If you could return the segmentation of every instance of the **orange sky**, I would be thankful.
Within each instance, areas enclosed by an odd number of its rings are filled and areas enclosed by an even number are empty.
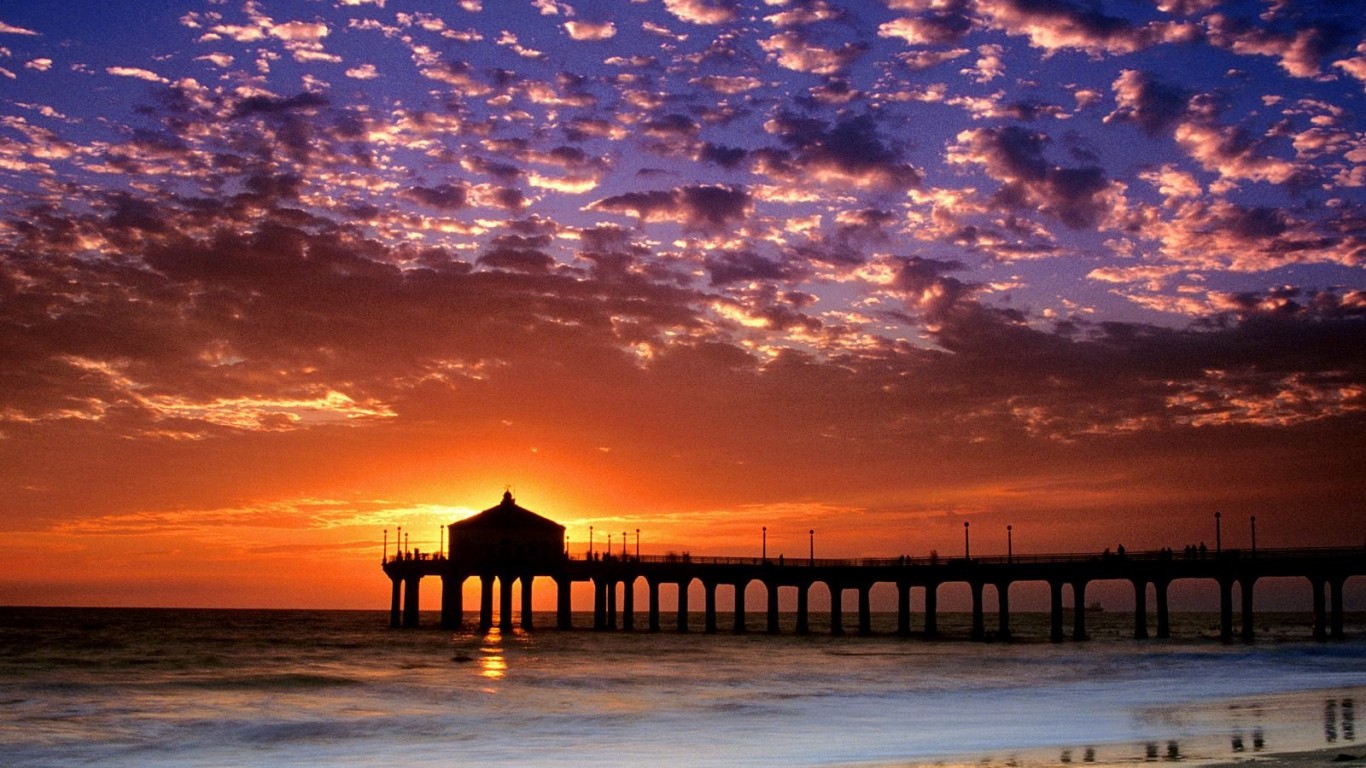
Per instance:
[[[611,21],[563,2],[449,3],[426,9],[282,0],[151,9],[131,25],[111,4],[72,14],[60,4],[30,3],[0,12],[0,520],[0,604],[387,608],[388,585],[378,569],[383,534],[402,526],[416,548],[435,549],[440,525],[495,503],[508,486],[525,506],[566,525],[576,552],[589,532],[641,531],[641,552],[753,556],[767,525],[770,553],[804,553],[813,528],[818,557],[958,553],[969,521],[976,554],[1004,553],[1007,524],[1020,554],[1212,544],[1218,510],[1227,547],[1247,547],[1254,514],[1261,547],[1366,544],[1366,118],[1361,19],[1328,2],[1214,14],[1201,2],[1103,12],[1002,0],[942,4],[871,3],[854,11],[819,2],[622,3]]]

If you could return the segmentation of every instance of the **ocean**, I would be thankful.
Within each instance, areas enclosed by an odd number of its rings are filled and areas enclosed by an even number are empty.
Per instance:
[[[1215,615],[1174,614],[1172,640],[1128,640],[1129,617],[1109,613],[1090,618],[1090,641],[1047,644],[1046,615],[1013,616],[1017,642],[992,643],[893,637],[895,616],[877,615],[875,637],[748,634],[598,633],[587,629],[484,634],[436,630],[436,615],[423,614],[426,629],[390,630],[386,612],[23,608],[0,608],[0,764],[11,768],[81,766],[863,766],[1122,764],[1176,760],[1193,763],[1329,746],[1361,754],[1354,713],[1366,703],[1366,616],[1348,614],[1348,640],[1315,644],[1302,615],[1259,615],[1256,643],[1220,644]],[[950,638],[967,636],[968,616],[945,613],[940,630]]]

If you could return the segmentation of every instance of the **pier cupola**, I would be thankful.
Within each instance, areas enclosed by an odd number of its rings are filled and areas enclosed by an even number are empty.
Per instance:
[[[449,525],[450,556],[452,561],[472,570],[506,571],[513,570],[520,571],[553,565],[563,561],[565,527],[518,505],[510,491],[506,491],[500,503],[473,516]]]

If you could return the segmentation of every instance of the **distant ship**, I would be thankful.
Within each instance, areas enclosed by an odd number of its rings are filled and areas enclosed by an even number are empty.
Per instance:
[[[1086,609],[1087,613],[1103,613],[1105,609],[1099,601],[1093,601],[1086,605]]]

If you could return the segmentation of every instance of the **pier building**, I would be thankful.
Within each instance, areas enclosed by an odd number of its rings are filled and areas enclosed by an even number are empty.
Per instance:
[[[897,592],[897,635],[938,636],[938,589],[947,584],[966,583],[972,596],[971,638],[1011,638],[1010,587],[1025,582],[1046,582],[1050,596],[1050,640],[1087,639],[1087,585],[1114,580],[1130,583],[1134,593],[1133,638],[1170,637],[1168,594],[1171,583],[1185,579],[1212,581],[1218,585],[1221,638],[1254,639],[1254,592],[1259,579],[1291,577],[1307,579],[1312,589],[1313,636],[1320,640],[1344,637],[1343,585],[1350,577],[1366,575],[1366,546],[1208,551],[1203,549],[1054,554],[948,558],[869,558],[855,559],[702,557],[687,555],[646,556],[597,552],[574,558],[568,553],[563,526],[518,505],[509,491],[498,505],[449,526],[449,555],[385,551],[381,566],[392,583],[390,622],[393,627],[418,626],[421,579],[434,576],[440,583],[441,626],[453,629],[464,625],[463,586],[471,578],[480,579],[479,629],[492,628],[495,584],[498,588],[500,628],[513,629],[515,590],[520,585],[521,628],[532,630],[532,593],[535,577],[552,578],[557,588],[556,628],[571,629],[573,582],[593,584],[593,627],[598,630],[693,630],[688,586],[697,581],[703,586],[702,631],[718,632],[717,589],[724,586],[734,589],[733,632],[746,631],[745,592],[756,581],[767,591],[766,631],[779,633],[779,590],[796,590],[796,633],[811,632],[810,592],[817,583],[829,589],[829,632],[844,634],[844,594],[856,592],[858,634],[871,634],[871,591],[876,584],[893,584]],[[994,629],[989,632],[982,592],[990,585],[998,595]],[[673,615],[666,623],[660,598],[661,584],[677,587]],[[642,579],[648,587],[643,626],[639,625],[634,586]],[[922,591],[924,608],[915,627],[911,610],[913,589]],[[1239,623],[1235,626],[1234,587],[1239,593]],[[1149,587],[1155,596],[1154,617],[1149,618]],[[1063,604],[1068,591],[1072,605]]]

